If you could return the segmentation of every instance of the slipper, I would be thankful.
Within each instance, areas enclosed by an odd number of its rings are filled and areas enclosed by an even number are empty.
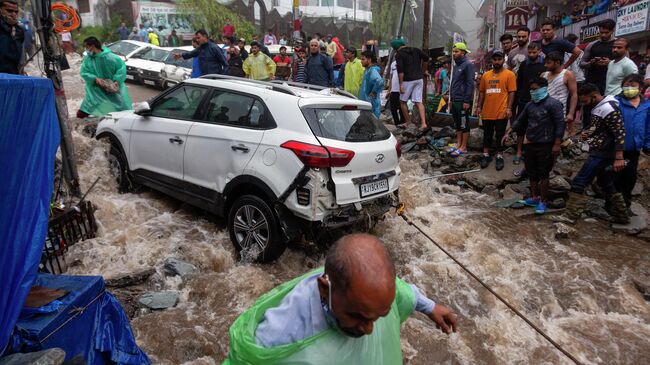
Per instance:
[[[406,123],[402,123],[402,124],[397,125],[397,128],[402,129],[406,129],[407,127]]]
[[[525,168],[518,168],[513,171],[513,175],[517,177],[521,177],[524,173],[525,172]]]
[[[454,157],[458,157],[465,153],[464,152],[456,148],[452,148],[450,154],[450,156]]]
[[[518,156],[515,156],[513,159],[513,164],[515,165],[519,165],[521,162],[522,158]]]

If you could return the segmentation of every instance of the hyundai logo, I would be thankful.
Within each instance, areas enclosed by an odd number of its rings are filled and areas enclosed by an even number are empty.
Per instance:
[[[383,154],[378,154],[375,159],[376,162],[378,163],[382,163],[384,161],[385,157]]]

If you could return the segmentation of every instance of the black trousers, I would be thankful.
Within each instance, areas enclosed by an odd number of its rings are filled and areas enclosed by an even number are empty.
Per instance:
[[[400,106],[401,105],[400,100],[400,92],[391,92],[389,100],[390,108],[394,123],[397,125],[404,124],[405,120],[402,110]]]
[[[628,207],[631,205],[632,197],[632,191],[637,181],[637,175],[640,152],[638,151],[624,151],[624,159],[629,161],[628,162],[625,168],[614,176],[614,183],[617,191],[622,193]]]
[[[482,120],[484,134],[483,141],[483,147],[488,149],[492,147],[492,141],[495,136],[496,138],[496,150],[498,154],[503,151],[502,139],[504,137],[507,125],[507,119],[501,119],[499,120]]]

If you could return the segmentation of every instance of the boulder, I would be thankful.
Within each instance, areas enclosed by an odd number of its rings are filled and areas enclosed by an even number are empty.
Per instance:
[[[140,304],[148,308],[156,310],[161,309],[165,309],[173,307],[177,304],[179,297],[179,293],[175,291],[164,291],[160,292],[151,292],[143,294],[138,300]]]
[[[643,296],[645,300],[650,301],[650,273],[646,272],[646,273],[637,274],[631,279],[635,287]]]
[[[0,358],[0,365],[58,365],[63,364],[66,354],[64,350],[60,348],[51,348],[46,350],[36,352],[24,353],[16,353]]]
[[[499,199],[500,197],[500,193],[498,188],[494,185],[487,185],[482,189],[481,193]]]
[[[437,139],[442,138],[450,137],[454,137],[456,136],[456,132],[453,128],[449,126],[445,126],[445,127],[438,131],[433,133],[433,137]]]
[[[442,160],[439,158],[435,158],[435,159],[431,161],[431,165],[434,167],[438,167],[442,166]]]
[[[517,191],[513,189],[512,185],[507,185],[501,192],[503,199],[507,200],[514,199],[520,199],[522,198],[522,194]]]
[[[633,196],[641,196],[644,190],[644,184],[639,181],[637,181],[631,193],[632,193]]]
[[[498,208],[508,208],[517,203],[520,199],[518,198],[515,198],[511,199],[506,199],[500,200],[492,204]]]
[[[170,276],[179,276],[184,279],[187,279],[192,276],[197,269],[194,265],[174,258],[167,258],[164,263],[163,268],[165,275]]]
[[[572,188],[571,187],[570,183],[564,178],[560,176],[556,176],[549,181],[549,189],[551,189],[561,191],[568,191]]]
[[[566,239],[574,236],[577,232],[577,230],[563,223],[554,223],[554,227],[556,228],[555,237],[557,239]]]
[[[550,209],[562,209],[566,207],[566,203],[565,199],[561,198],[558,198],[548,202],[547,207]]]
[[[605,204],[605,200],[601,199],[590,199],[587,203],[585,208],[585,212],[588,216],[605,220],[609,220],[610,216],[604,208]]]
[[[482,151],[483,149],[483,138],[484,134],[482,129],[480,128],[473,128],[470,132],[470,134],[468,144],[468,149]]]
[[[567,163],[556,162],[554,166],[553,170],[556,174],[561,175],[565,177],[571,177],[574,172],[574,169],[570,167]]]

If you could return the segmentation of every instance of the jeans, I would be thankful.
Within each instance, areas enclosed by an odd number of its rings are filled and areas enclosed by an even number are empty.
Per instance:
[[[624,151],[624,159],[629,161],[628,162],[625,168],[614,176],[614,183],[617,191],[621,192],[628,207],[631,205],[632,195],[632,191],[637,181],[637,174],[640,152],[638,151]]]
[[[576,176],[571,183],[571,191],[580,194],[584,194],[584,190],[592,183],[595,178],[598,178],[598,183],[605,194],[612,194],[616,192],[616,188],[614,184],[614,176],[613,171],[611,168],[614,162],[613,158],[607,158],[595,156],[589,156]]]
[[[496,135],[496,149],[497,153],[501,153],[503,151],[502,140],[504,136],[507,125],[507,119],[502,119],[498,120],[482,120],[484,133],[483,142],[483,149],[490,149],[492,145],[493,136]]]

